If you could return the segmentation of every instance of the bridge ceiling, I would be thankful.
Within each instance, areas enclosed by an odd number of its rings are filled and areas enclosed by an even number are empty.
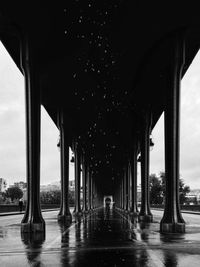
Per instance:
[[[153,113],[153,126],[163,111],[163,95],[166,85],[166,70],[169,63],[171,48],[171,37],[174,31],[186,29],[186,59],[185,72],[199,49],[199,28],[200,18],[197,6],[178,4],[166,2],[141,4],[136,1],[118,0],[112,1],[67,1],[65,6],[54,5],[38,6],[31,4],[24,5],[20,4],[0,4],[0,38],[20,69],[20,55],[19,36],[26,34],[31,38],[34,55],[38,61],[38,71],[40,75],[40,88],[42,95],[42,103],[56,124],[56,115],[59,109],[63,108],[68,119],[67,128],[72,142],[77,139],[87,153],[96,177],[104,177],[110,181],[121,175],[123,167],[130,149],[133,132],[138,131],[138,122],[140,118],[141,110],[151,106]]]

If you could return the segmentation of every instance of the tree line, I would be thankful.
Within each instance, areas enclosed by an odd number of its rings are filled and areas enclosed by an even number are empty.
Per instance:
[[[53,190],[49,191],[44,191],[40,192],[40,198],[41,204],[60,204],[61,200],[61,190]],[[14,200],[18,200],[22,198],[23,198],[23,192],[19,187],[15,186],[11,187],[9,187],[6,191],[2,193],[2,198],[3,196],[4,201],[6,201],[6,199],[10,198],[12,203]],[[69,190],[69,195],[68,193],[69,199],[69,203],[70,205],[74,205],[75,199],[75,195],[74,190]]]
[[[164,204],[164,202],[166,191],[165,187],[166,188],[165,184],[166,182],[165,173],[163,172],[159,172],[161,173],[157,176],[156,174],[151,174],[149,178],[150,184],[150,204]],[[181,178],[179,178],[179,194],[180,204],[185,204],[187,201],[186,195],[190,192],[190,187],[187,185],[185,185],[184,180]]]
[[[152,174],[149,176],[150,196],[150,204],[164,204],[165,194],[165,173],[163,172],[159,172],[161,173],[157,176],[156,174]],[[53,191],[46,191],[48,192],[42,191],[40,195],[41,204],[59,204],[61,200],[61,191],[59,190],[55,190]],[[19,187],[15,186],[16,187],[11,187],[6,190],[2,195],[4,199],[9,198],[10,198],[13,203],[14,199],[18,200],[22,198],[23,196],[23,192]],[[190,187],[187,185],[185,185],[184,181],[181,177],[179,180],[179,190],[180,204],[182,204],[186,203],[186,196],[190,191]],[[69,204],[74,206],[75,198],[74,190],[69,190]]]

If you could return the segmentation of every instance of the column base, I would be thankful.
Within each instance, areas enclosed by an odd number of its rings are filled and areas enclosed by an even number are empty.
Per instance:
[[[145,214],[147,215],[140,215],[139,213],[138,218],[139,222],[153,222],[153,215],[150,214],[150,215]]]
[[[160,226],[160,232],[163,233],[185,233],[185,223],[162,223],[161,221]]]
[[[82,211],[83,214],[88,214],[90,212],[87,210]]]
[[[132,218],[137,218],[138,216],[138,212],[134,211],[136,212],[132,212],[131,210],[130,215]]]
[[[45,232],[45,222],[37,223],[30,222],[26,223],[21,223],[21,232],[26,233],[30,233]]]
[[[76,212],[75,210],[73,213],[73,215],[76,217],[80,217],[84,214],[80,211]]]
[[[33,233],[29,232],[25,232],[21,231],[21,239],[26,245],[32,243],[34,244],[36,241],[38,245],[39,243],[42,244],[45,240],[45,232],[37,232]]]
[[[57,218],[59,222],[64,223],[71,223],[72,221],[72,215],[71,214],[67,214],[63,215],[58,214]]]
[[[92,207],[88,212],[93,212],[93,211]]]

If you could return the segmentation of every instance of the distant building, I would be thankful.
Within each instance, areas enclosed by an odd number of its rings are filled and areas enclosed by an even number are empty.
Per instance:
[[[49,184],[43,185],[40,186],[40,191],[42,192],[53,191],[57,190],[61,190],[61,185],[60,181],[55,181],[57,182],[53,182]],[[70,179],[69,184],[69,190],[73,191],[75,188],[75,184],[74,180],[71,181]]]
[[[5,179],[4,178],[0,178],[0,193],[5,192],[5,191],[7,188],[7,183]]]
[[[187,202],[193,204],[200,204],[200,189],[193,189],[195,190],[190,190],[190,191],[186,196]]]
[[[40,191],[42,192],[53,191],[57,190],[61,190],[61,186],[60,181],[58,181],[45,185],[41,185],[40,187]]]

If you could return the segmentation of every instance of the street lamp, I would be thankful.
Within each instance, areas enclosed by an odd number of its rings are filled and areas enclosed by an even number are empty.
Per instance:
[[[60,152],[60,135],[57,142],[57,147]]]
[[[154,146],[154,143],[151,135],[150,140],[150,150],[152,150]]]
[[[72,156],[70,162],[73,163],[75,162],[74,156]]]

